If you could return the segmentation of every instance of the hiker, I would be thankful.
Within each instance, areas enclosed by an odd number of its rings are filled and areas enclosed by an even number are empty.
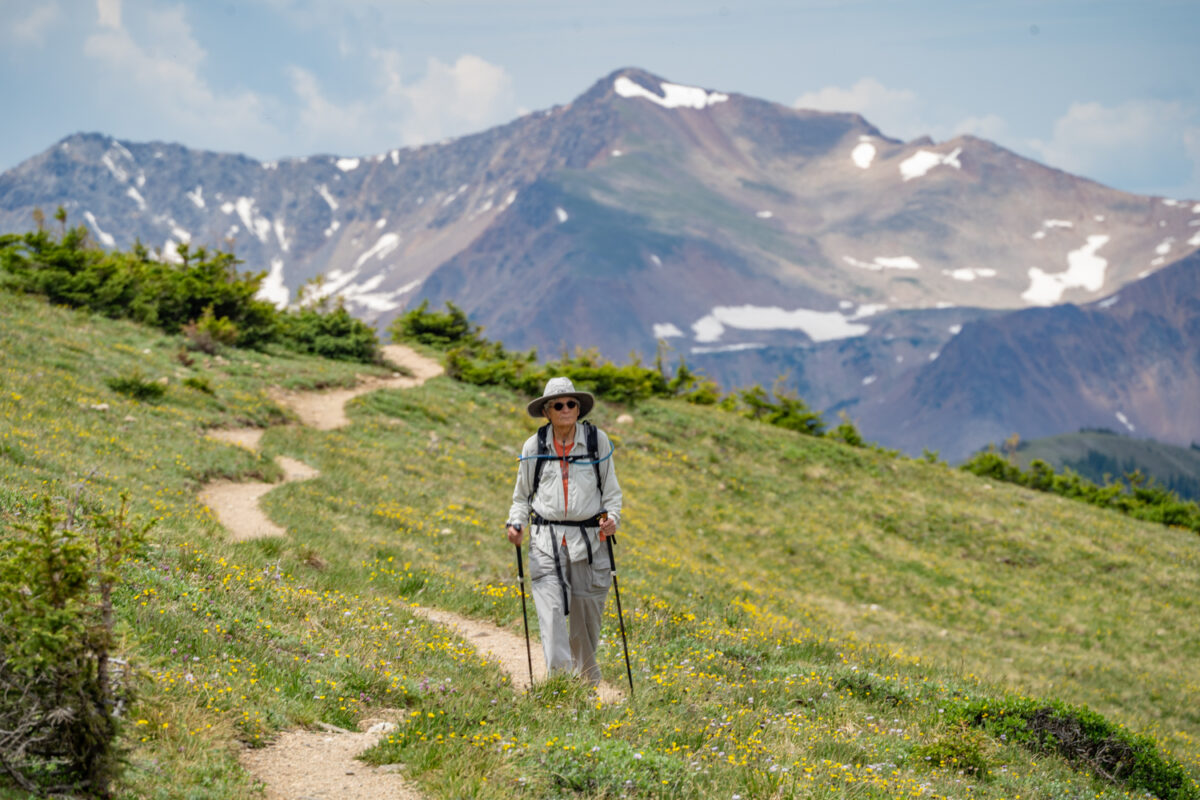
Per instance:
[[[616,533],[623,501],[608,436],[589,422],[580,422],[595,406],[592,393],[576,391],[570,379],[556,376],[547,382],[543,395],[528,404],[527,411],[533,417],[549,421],[524,443],[506,529],[509,541],[520,549],[526,519],[530,524],[530,577],[548,673],[571,672],[595,687],[602,678],[595,658],[606,598],[612,581],[609,551],[600,545]]]

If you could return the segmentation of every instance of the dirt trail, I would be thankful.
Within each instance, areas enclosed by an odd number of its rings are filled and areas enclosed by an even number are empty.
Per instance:
[[[501,667],[513,680],[513,685],[524,691],[529,688],[529,672],[530,660],[523,637],[494,625],[465,617],[445,610],[413,606],[412,610],[426,619],[451,628],[478,650],[491,656],[499,662]],[[536,683],[546,677],[545,663],[540,643],[534,638],[531,643],[533,678]],[[624,692],[607,682],[603,682],[596,688],[600,699],[605,704],[619,703],[625,699]]]
[[[415,387],[444,372],[441,365],[403,346],[388,345],[383,348],[384,360],[413,372],[413,377],[366,378],[353,388],[321,392],[290,392],[279,390],[272,392],[273,399],[290,408],[300,419],[303,424],[321,430],[332,430],[349,424],[344,405],[355,397],[378,389]],[[261,497],[281,484],[217,481],[206,486],[200,495],[200,501],[210,508],[235,541],[286,535],[286,530],[269,519],[258,505]],[[260,428],[209,430],[208,437],[254,451],[258,449],[264,431]],[[317,477],[318,471],[294,459],[279,455],[275,460],[284,471],[283,483]]]
[[[297,392],[278,390],[272,393],[272,398],[295,412],[304,425],[320,430],[331,430],[349,425],[344,406],[355,397],[379,389],[412,388],[421,385],[427,380],[443,373],[443,367],[436,362],[421,356],[409,348],[398,345],[387,345],[382,349],[385,360],[405,368],[413,373],[413,377],[405,377],[398,374],[390,378],[365,378],[354,387],[317,392]]]
[[[333,798],[420,800],[420,795],[397,774],[396,765],[374,768],[355,758],[387,734],[389,723],[373,719],[367,732],[348,732],[324,725],[321,731],[285,731],[267,748],[243,750],[240,761],[249,773],[264,783],[267,800],[309,800]],[[351,389],[316,392],[275,391],[272,398],[293,410],[304,425],[329,431],[349,424],[344,405],[356,396],[381,388],[414,388],[443,372],[442,366],[401,345],[385,346],[384,358],[411,371],[414,377],[367,378]],[[220,482],[207,485],[199,495],[235,541],[286,534],[286,530],[269,520],[258,505],[260,498],[272,489],[290,481],[311,479],[320,472],[294,459],[279,455],[276,460],[285,473],[281,484]],[[504,629],[443,610],[413,606],[414,612],[431,621],[452,628],[479,650],[495,658],[520,690],[528,689],[528,664],[524,639]],[[263,434],[263,429],[212,430],[207,435],[226,443],[257,451]],[[622,702],[625,694],[605,682],[597,690],[604,703]],[[533,642],[534,680],[546,677],[539,643]]]
[[[265,785],[265,797],[270,800],[421,800],[421,795],[399,775],[399,765],[374,767],[357,760],[357,755],[374,745],[383,733],[338,731],[331,728],[324,731],[290,731],[282,733],[268,748],[243,750],[240,760],[246,770]]]

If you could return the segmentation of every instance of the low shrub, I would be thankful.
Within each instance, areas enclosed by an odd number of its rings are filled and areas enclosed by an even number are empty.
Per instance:
[[[209,395],[214,395],[215,391],[211,384],[210,380],[206,377],[202,376],[190,376],[182,381],[183,385],[187,387]]]
[[[1100,778],[1136,791],[1147,792],[1160,800],[1197,800],[1200,796],[1200,788],[1181,765],[1163,756],[1151,739],[1130,732],[1085,707],[1070,706],[1058,701],[1049,702],[1027,698],[1013,698],[1002,701],[976,701],[967,703],[953,712],[951,717],[1003,740],[1017,742],[1038,753],[1055,753],[1075,766],[1086,768]]]
[[[135,371],[129,374],[107,378],[105,382],[112,390],[143,402],[152,402],[162,398],[166,391],[166,384],[149,380],[139,371]]]
[[[956,772],[961,772],[980,780],[987,780],[989,773],[988,760],[985,752],[988,745],[987,737],[980,731],[971,727],[964,721],[959,721],[937,735],[931,742],[918,746],[912,751],[910,764],[917,768],[944,769]]]
[[[445,312],[429,311],[427,299],[418,307],[396,318],[388,329],[394,341],[413,341],[442,349],[466,345],[482,345],[485,341],[480,334],[482,329],[471,322],[464,311],[447,300]]]
[[[1173,492],[1150,481],[1136,471],[1126,476],[1127,483],[1113,482],[1100,487],[1069,469],[1057,474],[1052,466],[1040,459],[1032,461],[1028,471],[1024,471],[993,450],[978,453],[962,465],[961,469],[980,476],[1024,486],[1031,489],[1051,493],[1118,511],[1142,520],[1183,527],[1200,533],[1200,505],[1194,502],[1184,502]]]
[[[237,326],[226,317],[217,318],[214,314],[212,306],[207,306],[198,321],[188,323],[182,326],[181,331],[186,339],[188,348],[212,355],[218,354],[223,347],[235,346],[238,339]]]
[[[332,359],[372,363],[379,359],[378,340],[373,330],[365,323],[355,318],[340,303],[331,310],[308,308],[280,315],[280,337],[283,344],[293,350]]]

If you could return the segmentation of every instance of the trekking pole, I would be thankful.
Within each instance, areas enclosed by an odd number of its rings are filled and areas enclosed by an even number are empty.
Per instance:
[[[619,626],[622,638],[625,662],[630,690],[631,701],[634,696],[634,689],[629,658],[629,652],[625,629],[614,555],[613,546],[614,535],[606,537],[607,548],[610,559],[611,576],[618,609]],[[608,515],[606,511],[600,511],[600,522],[607,520]]]
[[[516,552],[524,627],[529,675],[529,683],[531,690],[533,686],[533,675],[526,602],[524,586],[523,562],[520,544],[514,545]],[[520,526],[515,527],[520,532]]]

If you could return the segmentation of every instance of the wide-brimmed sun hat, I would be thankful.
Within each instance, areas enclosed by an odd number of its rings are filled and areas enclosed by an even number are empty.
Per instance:
[[[594,408],[595,398],[591,393],[576,390],[571,380],[565,377],[554,377],[547,382],[543,395],[530,402],[527,407],[528,414],[535,418],[543,418],[543,409],[546,403],[560,397],[571,397],[576,399],[580,405],[579,419],[583,418]]]

